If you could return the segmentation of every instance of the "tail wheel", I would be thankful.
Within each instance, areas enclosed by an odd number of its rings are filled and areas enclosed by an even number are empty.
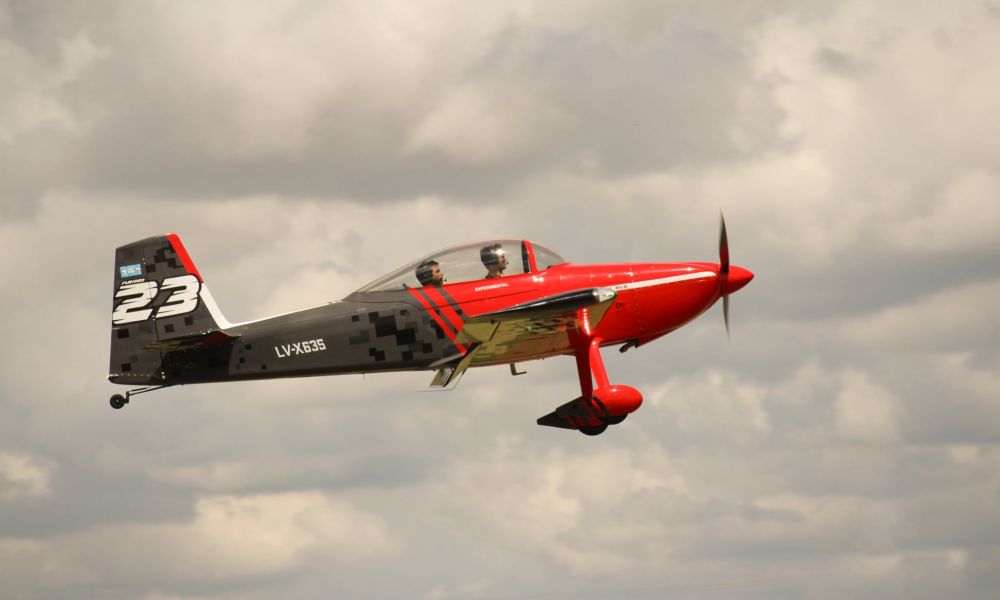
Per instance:
[[[112,408],[117,410],[123,408],[127,402],[127,399],[123,396],[119,394],[116,394],[110,397],[110,404]]]

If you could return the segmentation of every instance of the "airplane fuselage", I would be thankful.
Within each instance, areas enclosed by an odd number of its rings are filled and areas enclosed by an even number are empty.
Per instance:
[[[176,233],[152,237],[116,248],[109,376],[112,383],[147,386],[110,397],[111,407],[121,409],[137,394],[182,384],[408,370],[435,370],[431,388],[449,388],[470,367],[509,364],[514,373],[514,364],[559,355],[574,356],[581,394],[536,420],[539,425],[576,430],[595,436],[637,410],[643,401],[639,390],[609,381],[600,350],[602,346],[623,344],[623,350],[642,345],[685,325],[722,298],[728,331],[728,296],[748,283],[754,274],[730,264],[725,224],[720,221],[720,262],[648,263],[573,265],[545,247],[526,240],[495,240],[451,247],[398,268],[339,301],[274,317],[234,325],[224,318],[201,275]]]
[[[719,264],[699,263],[634,263],[599,265],[561,264],[540,272],[433,286],[386,291],[353,293],[340,301],[276,317],[233,326],[226,331],[234,337],[211,346],[186,351],[164,352],[161,370],[149,373],[132,372],[111,379],[116,383],[139,384],[186,384],[218,381],[427,369],[469,350],[457,337],[466,318],[503,309],[542,297],[583,288],[610,288],[617,295],[597,326],[589,329],[585,313],[579,328],[564,320],[541,324],[536,343],[523,344],[516,354],[506,353],[501,361],[477,356],[470,366],[522,362],[575,352],[581,343],[596,339],[601,346],[631,343],[638,346],[679,328],[711,307],[720,298]],[[743,269],[732,267],[730,279]]]

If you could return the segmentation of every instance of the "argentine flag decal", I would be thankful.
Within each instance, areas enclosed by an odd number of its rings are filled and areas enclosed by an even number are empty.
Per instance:
[[[138,277],[142,277],[142,269],[141,264],[137,263],[135,264],[119,266],[120,271],[120,275],[122,279]]]

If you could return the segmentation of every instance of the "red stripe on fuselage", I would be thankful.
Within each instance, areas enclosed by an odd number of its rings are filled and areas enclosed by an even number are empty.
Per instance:
[[[166,236],[179,260],[180,260],[187,273],[195,275],[203,284],[204,280],[195,266],[186,249],[177,234],[171,233]]]
[[[448,337],[451,342],[458,348],[463,355],[466,351],[464,345],[455,343],[457,336],[457,331],[461,331],[459,327],[454,333],[451,327],[446,323],[435,308],[424,296],[428,288],[417,289],[411,288],[409,290],[412,295],[428,313],[435,322]]]
[[[458,314],[441,291],[435,287],[424,287],[423,289],[434,302],[441,313],[442,317],[448,320],[456,332],[460,332],[464,325],[464,321]]]

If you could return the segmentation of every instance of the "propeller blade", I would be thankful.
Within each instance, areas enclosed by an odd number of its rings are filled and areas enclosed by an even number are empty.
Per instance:
[[[719,282],[722,290],[723,310],[723,314],[727,335],[727,339],[731,339],[729,317],[729,294],[725,293],[730,267],[728,237],[724,217],[724,215],[720,209],[719,251],[720,260],[719,275],[720,273]]]
[[[729,270],[729,250],[727,232],[724,217],[721,211],[720,212],[719,252],[720,258],[720,273],[724,274],[728,274]]]
[[[726,330],[727,334],[727,338],[731,338],[730,332],[729,315],[729,295],[727,294],[723,296],[723,311]]]

